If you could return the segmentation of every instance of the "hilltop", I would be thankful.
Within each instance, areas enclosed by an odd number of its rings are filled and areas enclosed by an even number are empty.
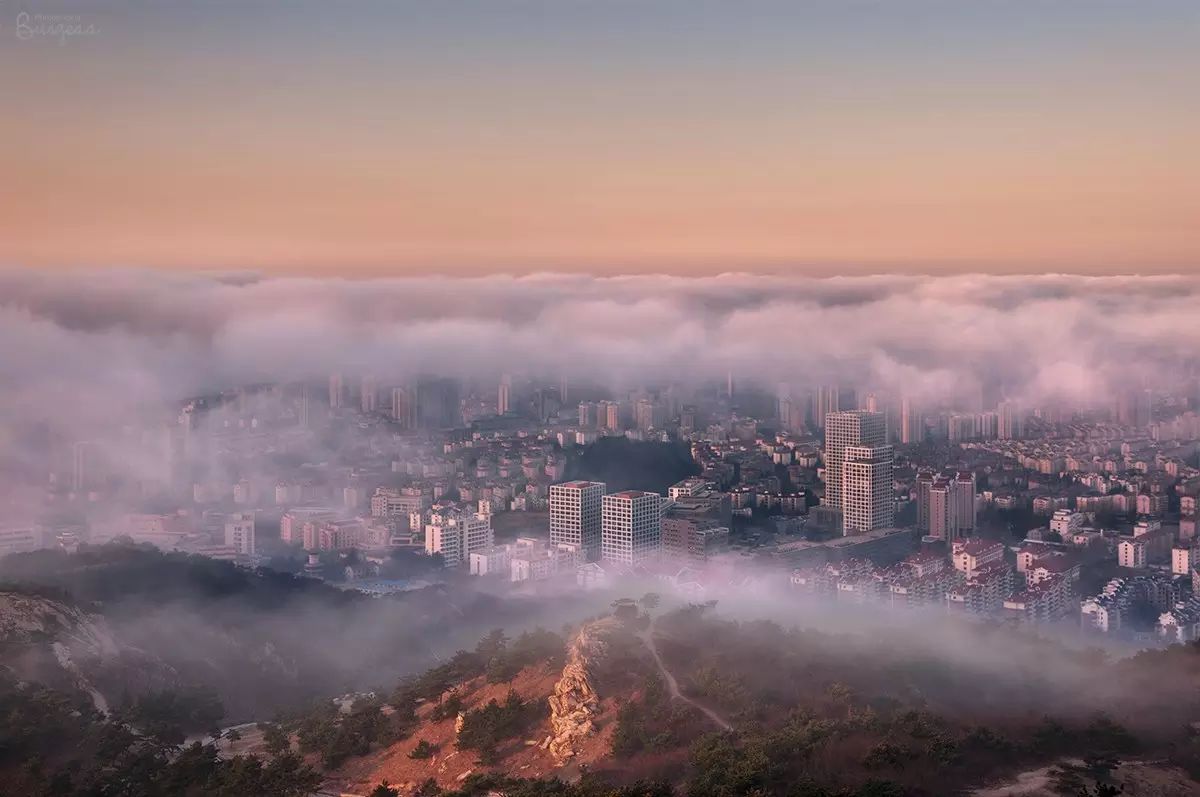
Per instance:
[[[1164,795],[1200,792],[1200,744],[1191,730],[1200,719],[1200,647],[1191,644],[1117,660],[1008,629],[944,622],[934,632],[914,622],[865,633],[828,633],[724,616],[713,603],[663,606],[652,592],[637,600],[619,600],[600,614],[556,632],[536,628],[511,635],[497,628],[419,675],[402,676],[385,689],[295,707],[214,740],[183,747],[183,738],[229,722],[211,691],[156,688],[122,696],[105,711],[88,693],[99,681],[82,662],[105,662],[125,644],[102,614],[50,595],[7,595],[0,604],[7,664],[24,660],[10,653],[74,641],[68,664],[59,664],[52,679],[10,664],[0,685],[0,716],[11,745],[0,753],[0,785],[7,791],[81,796],[108,781],[138,795],[230,793],[229,782],[269,795],[325,792],[366,795],[526,795],[658,797],[674,794],[719,797],[747,794],[831,797],[979,795],[1100,795],[1120,785]]]

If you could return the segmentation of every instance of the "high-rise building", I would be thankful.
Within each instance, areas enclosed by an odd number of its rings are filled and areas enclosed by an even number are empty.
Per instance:
[[[96,462],[96,447],[94,443],[87,441],[79,441],[74,444],[72,452],[73,457],[72,482],[72,489],[76,491],[86,490],[94,486],[98,482]]]
[[[1006,400],[999,403],[997,407],[997,438],[1004,440],[1010,440],[1021,439],[1023,432],[1023,417],[1020,406],[1014,401]]]
[[[597,417],[598,406],[593,402],[585,401],[578,404],[578,423],[581,428],[593,428],[599,425]]]
[[[958,537],[967,536],[974,534],[977,522],[976,487],[976,478],[974,473],[970,471],[960,471],[955,477],[953,481],[954,523]]]
[[[311,418],[310,411],[310,406],[309,389],[307,385],[301,385],[300,390],[300,394],[297,409],[298,420],[299,426],[306,429],[310,427]]]
[[[507,374],[503,374],[499,383],[497,401],[497,415],[506,415],[511,409],[511,390],[512,384],[511,377]]]
[[[902,444],[918,444],[924,440],[924,420],[910,398],[903,398],[901,402],[899,439]]]
[[[394,387],[391,392],[391,416],[404,429],[412,430],[418,428],[419,418],[419,409],[417,400],[417,391],[411,387]]]
[[[329,381],[329,404],[331,409],[339,409],[344,406],[345,396],[345,388],[342,375],[339,373],[330,374]]]
[[[613,431],[618,431],[622,428],[620,408],[619,403],[611,401],[600,401],[598,409],[598,422],[603,428]]]
[[[551,485],[549,492],[550,538],[552,545],[569,544],[579,546],[589,561],[595,561],[601,552],[603,498],[606,490],[604,483],[584,481],[572,481],[561,484]]]
[[[642,431],[647,431],[651,429],[661,429],[665,424],[662,405],[651,399],[645,398],[638,400],[635,406],[635,418],[637,428]]]
[[[916,478],[917,525],[919,529],[928,535],[930,527],[931,492],[932,487],[935,482],[935,475],[930,471],[920,471]]]
[[[629,490],[603,496],[602,514],[602,559],[607,562],[630,565],[642,563],[657,556],[661,543],[661,520],[663,497],[658,494],[634,490]]]
[[[420,427],[430,429],[446,429],[460,425],[463,421],[458,381],[450,378],[427,378],[419,381],[414,389],[417,400],[417,415]]]
[[[893,527],[895,511],[893,464],[894,460],[893,448],[889,445],[873,446],[846,446],[842,454],[843,459],[842,496],[843,534],[848,535]]]
[[[820,386],[813,395],[813,426],[818,427],[823,427],[827,415],[840,411],[840,390],[835,386]]]
[[[1139,428],[1149,427],[1153,420],[1154,397],[1152,391],[1148,389],[1144,389],[1137,392],[1136,399],[1136,416],[1135,420],[1136,424]]]
[[[375,413],[378,409],[378,404],[379,394],[378,385],[374,377],[369,376],[362,378],[361,385],[361,411],[364,413]]]
[[[233,514],[226,518],[224,529],[224,535],[225,545],[236,549],[240,555],[251,556],[256,554],[255,531],[255,514],[251,512]]]
[[[974,473],[964,471],[952,476],[935,476],[925,471],[918,476],[918,526],[924,533],[951,543],[973,533],[977,522],[976,497],[976,481]]]
[[[886,426],[883,414],[860,411],[832,412],[825,416],[825,493],[823,504],[842,510],[842,487],[844,456],[845,449],[850,446],[874,448],[886,445]]]

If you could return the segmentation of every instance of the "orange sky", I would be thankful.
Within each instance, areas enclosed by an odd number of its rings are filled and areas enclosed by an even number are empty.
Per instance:
[[[761,14],[730,16],[727,5],[699,3],[713,18],[679,17],[685,7],[668,1],[640,18],[629,4],[580,4],[573,14],[537,3],[498,3],[513,15],[481,18],[480,6],[453,2],[432,18],[398,2],[323,27],[318,5],[280,17],[265,4],[240,17],[231,11],[131,10],[119,3],[88,6],[97,35],[61,43],[2,39],[0,85],[17,98],[0,127],[0,264],[239,268],[348,274],[508,270],[674,271],[797,270],[1191,271],[1200,263],[1200,17],[1188,3],[1148,3],[1133,12],[1119,4],[1028,3],[1025,18],[1004,13],[1000,3],[928,4],[929,18],[843,12],[836,3],[761,4]]]

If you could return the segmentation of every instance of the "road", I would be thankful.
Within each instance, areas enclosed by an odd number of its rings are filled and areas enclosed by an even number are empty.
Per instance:
[[[694,700],[681,692],[676,679],[666,666],[658,650],[653,637],[654,627],[656,620],[652,620],[649,627],[638,635],[652,655],[667,685],[671,698],[680,700],[696,708],[721,728],[726,731],[734,731],[733,726],[718,713]]]

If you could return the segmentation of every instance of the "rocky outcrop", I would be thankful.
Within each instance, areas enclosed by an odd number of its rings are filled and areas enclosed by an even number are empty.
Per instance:
[[[71,685],[90,695],[96,708],[103,713],[107,713],[108,703],[93,682],[92,676],[97,668],[115,661],[119,655],[119,647],[103,618],[63,602],[38,595],[13,592],[0,592],[0,642],[8,652],[6,666],[17,678],[31,678],[44,681],[52,685]]]
[[[600,698],[595,690],[591,667],[606,653],[608,634],[619,625],[614,618],[605,618],[587,624],[582,628],[569,646],[566,664],[549,700],[551,732],[541,746],[552,754],[558,763],[562,764],[576,755],[579,743],[596,732],[595,720],[599,712]]]

